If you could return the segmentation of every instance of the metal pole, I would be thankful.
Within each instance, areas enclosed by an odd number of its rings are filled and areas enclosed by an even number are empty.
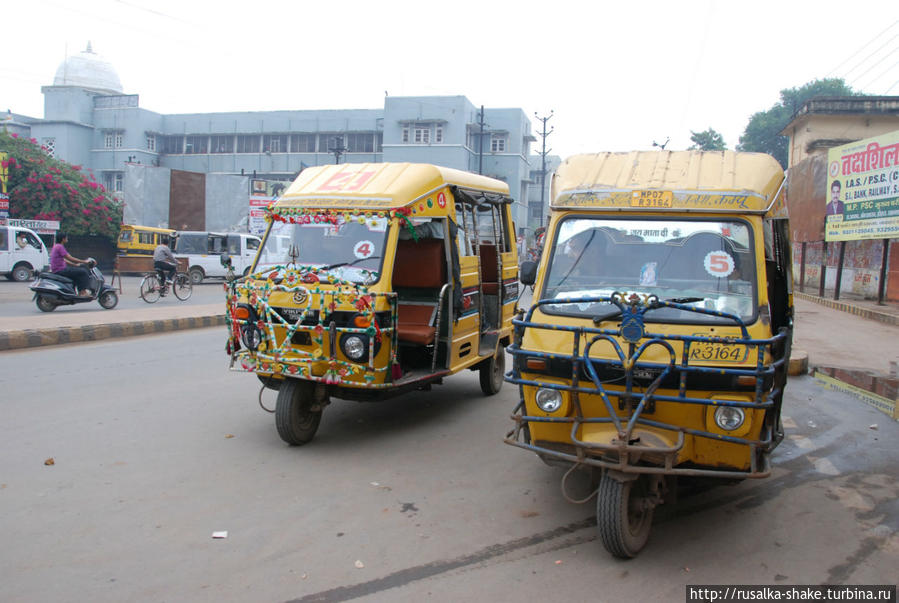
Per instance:
[[[824,294],[826,276],[827,264],[827,241],[822,241],[822,249],[821,272],[819,286],[819,297],[823,298]]]
[[[883,251],[879,285],[878,286],[878,305],[885,305],[885,293],[889,255],[890,239],[883,239]]]
[[[541,179],[540,214],[537,224],[538,227],[543,226],[546,184],[546,157],[549,151],[546,148],[546,139],[548,135],[552,133],[553,129],[547,132],[546,127],[547,122],[553,115],[552,109],[547,117],[541,117],[535,112],[535,117],[542,122],[542,149],[541,154],[542,158]]]
[[[841,284],[842,273],[845,251],[846,241],[840,241],[840,247],[839,252],[835,287],[834,300],[839,300]]]
[[[483,138],[485,122],[484,119],[484,107],[485,106],[481,105],[479,119],[479,154],[478,173],[483,174],[482,168],[483,158]]]
[[[806,246],[807,244],[804,240],[801,244],[801,256],[800,279],[800,284],[799,288],[800,292],[804,292],[805,278],[806,256]]]

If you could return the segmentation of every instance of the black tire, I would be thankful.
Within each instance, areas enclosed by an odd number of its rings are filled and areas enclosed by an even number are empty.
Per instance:
[[[313,402],[314,383],[295,379],[285,379],[278,391],[275,415],[277,431],[282,440],[290,445],[297,446],[305,444],[312,440],[320,424],[322,410],[313,411],[308,408]]]
[[[119,300],[118,296],[116,292],[112,290],[108,290],[100,295],[98,299],[99,304],[105,309],[109,310],[115,308]]]
[[[24,282],[29,280],[32,278],[33,272],[31,266],[25,263],[20,263],[15,265],[10,274],[10,279],[16,282]]]
[[[42,295],[38,295],[36,299],[36,304],[39,310],[46,312],[51,312],[56,309],[57,305],[51,298]]]
[[[140,286],[140,296],[146,303],[154,303],[160,299],[161,292],[160,290],[159,281],[156,275],[151,274],[144,277]]]
[[[189,275],[184,273],[177,273],[174,278],[172,285],[172,289],[175,296],[181,301],[185,301],[191,297],[192,293],[192,284]]]
[[[611,477],[608,472],[604,472],[600,480],[597,499],[597,526],[602,543],[608,552],[619,558],[634,558],[645,545],[649,537],[654,508],[643,503],[647,493],[648,477],[643,475],[634,480],[622,482]]]
[[[498,346],[495,355],[481,364],[479,371],[480,386],[485,395],[493,395],[499,392],[502,386],[504,378],[505,360],[505,352],[503,346]]]
[[[202,268],[196,267],[192,267],[188,272],[192,285],[198,285],[202,283],[205,277],[205,274]]]

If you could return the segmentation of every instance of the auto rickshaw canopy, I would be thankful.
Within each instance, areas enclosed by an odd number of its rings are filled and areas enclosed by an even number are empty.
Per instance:
[[[420,200],[426,199],[443,187],[451,186],[456,189],[495,193],[500,198],[506,199],[509,195],[509,189],[506,183],[484,176],[449,168],[427,164],[401,163],[363,163],[320,166],[305,169],[275,204],[275,209],[316,209],[341,208],[365,210],[386,210],[402,208]],[[433,211],[427,213],[454,213],[453,206],[438,198],[428,208]]]
[[[556,209],[587,209],[607,211],[657,211],[718,212],[767,215],[771,217],[787,217],[782,191],[785,180],[783,169],[775,159],[768,154],[727,151],[635,151],[631,152],[609,152],[575,155],[563,162],[553,178],[551,208]]]

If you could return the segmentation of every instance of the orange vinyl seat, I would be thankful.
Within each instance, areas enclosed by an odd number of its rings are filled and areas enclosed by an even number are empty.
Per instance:
[[[418,242],[411,240],[399,240],[397,249],[392,282],[394,290],[401,294],[398,303],[398,313],[397,336],[400,341],[420,345],[428,345],[435,342],[436,328],[434,322],[436,307],[440,290],[447,281],[447,268],[444,243],[441,239],[424,239]],[[403,299],[401,289],[414,289],[417,297],[428,297],[429,301],[412,301]]]

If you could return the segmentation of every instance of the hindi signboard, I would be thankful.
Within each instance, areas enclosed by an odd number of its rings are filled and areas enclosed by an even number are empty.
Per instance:
[[[875,137],[829,149],[828,162],[827,199],[825,223],[825,241],[836,241],[894,238],[899,236],[899,130]]]

